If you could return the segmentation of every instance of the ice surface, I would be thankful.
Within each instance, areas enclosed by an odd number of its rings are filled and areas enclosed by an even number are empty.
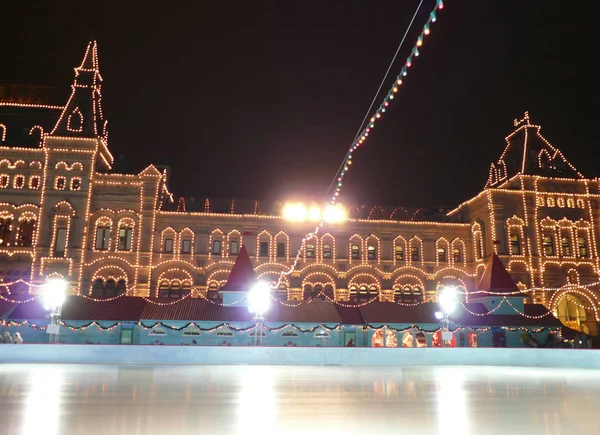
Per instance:
[[[517,434],[600,434],[600,371],[584,370],[498,367],[396,367],[185,366],[17,365],[0,365],[0,434],[31,435],[67,434],[174,435],[180,434],[283,435],[287,434],[332,435],[442,434],[446,435]]]

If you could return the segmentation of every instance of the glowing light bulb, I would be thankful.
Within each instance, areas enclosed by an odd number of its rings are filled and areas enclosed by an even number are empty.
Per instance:
[[[398,79],[397,82],[398,85],[402,85],[402,80],[400,79]]]
[[[417,42],[417,46],[420,46],[418,47],[422,46],[423,42],[423,37],[421,36],[419,36]]]
[[[384,103],[384,107],[385,105],[386,107],[390,105],[389,104],[386,100]]]
[[[436,16],[435,11],[432,11],[430,15],[430,18],[431,22],[436,22]]]
[[[376,118],[380,118],[381,116],[381,114],[379,113],[377,113]]]
[[[393,90],[394,93],[398,91],[398,88],[396,87],[394,87]]]
[[[427,23],[424,27],[424,32],[422,32],[426,35],[429,35],[430,33],[430,29],[428,24]]]
[[[444,8],[444,4],[442,0],[437,0],[437,5],[438,9],[442,10]]]
[[[419,52],[417,48],[418,47],[414,47],[413,52],[416,57],[418,57],[420,53]]]

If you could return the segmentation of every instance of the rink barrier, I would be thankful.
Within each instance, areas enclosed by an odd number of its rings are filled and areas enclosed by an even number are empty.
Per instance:
[[[194,346],[86,345],[74,345],[28,344],[14,345],[9,344],[0,346],[0,363],[139,364],[147,364],[250,365],[308,365],[403,366],[470,365],[585,368],[600,369],[600,350],[584,349],[530,349],[508,348],[330,348],[308,347],[250,347]]]

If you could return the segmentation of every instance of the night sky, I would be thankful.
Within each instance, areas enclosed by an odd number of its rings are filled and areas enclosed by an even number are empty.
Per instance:
[[[54,2],[2,1],[2,45],[0,83],[49,86],[59,88],[57,105],[66,102],[75,66],[79,64],[89,39],[98,39],[105,116],[109,121],[109,148],[135,172],[154,162],[172,166],[171,190],[178,196],[262,199],[322,198],[355,134],[419,0],[378,0],[166,1],[62,2],[59,8]],[[479,192],[484,186],[490,162],[498,158],[505,146],[504,137],[512,131],[512,120],[529,110],[532,122],[543,125],[542,133],[587,177],[598,177],[597,160],[589,157],[596,143],[598,82],[595,76],[598,38],[593,19],[582,8],[561,0],[447,0],[393,105],[355,157],[342,192],[341,203],[419,206],[439,205],[454,206]],[[390,74],[385,90],[398,74],[435,1],[425,0],[411,33]]]

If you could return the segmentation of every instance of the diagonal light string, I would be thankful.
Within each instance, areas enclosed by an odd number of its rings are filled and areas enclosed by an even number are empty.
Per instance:
[[[391,70],[411,28],[417,15],[423,4],[424,0],[420,0],[420,1],[404,34],[385,73],[376,92],[354,137],[352,141],[352,145],[356,142],[370,113],[377,98]],[[342,163],[339,167],[334,177],[325,194],[325,198],[330,193],[331,188],[336,182],[338,175],[344,166],[350,152],[348,150]]]
[[[437,20],[436,11],[444,8],[443,0],[436,0],[436,3],[415,44],[393,86],[389,91],[383,102],[371,118],[369,124],[363,128],[364,122],[349,149],[343,162],[334,179],[332,186],[337,180],[337,185],[334,193],[330,201],[330,205],[334,206],[341,190],[342,185],[342,181],[349,168],[352,163],[353,152],[365,141],[371,129],[375,127],[375,123],[382,117],[398,89],[399,86],[403,83],[402,78],[408,74],[408,69],[412,66],[413,58],[419,56],[418,48],[423,44],[424,37],[430,34],[430,25]],[[287,270],[280,272],[279,276],[274,288],[278,288],[282,281],[283,277],[290,274],[295,270],[307,242],[318,235],[319,230],[324,226],[324,219],[322,218],[314,231],[310,232],[303,237],[299,248],[292,264]],[[402,40],[403,42],[421,6],[421,1]],[[327,194],[332,189],[330,184]],[[392,65],[390,65],[386,74],[387,75]],[[376,98],[380,91],[379,89],[375,98]]]

